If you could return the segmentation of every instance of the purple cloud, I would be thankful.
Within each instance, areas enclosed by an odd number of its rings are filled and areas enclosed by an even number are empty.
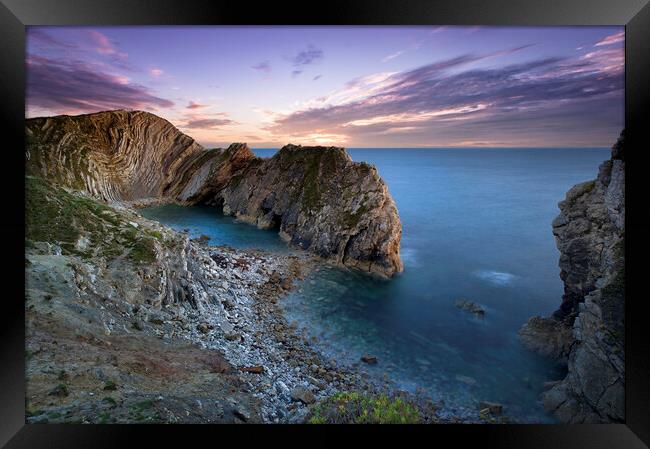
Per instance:
[[[190,129],[209,129],[213,130],[225,125],[236,124],[236,122],[228,118],[227,114],[223,113],[218,113],[210,116],[196,115],[190,114],[187,118],[185,123],[180,126]]]
[[[121,108],[144,109],[154,110],[158,107],[172,107],[174,102],[155,96],[145,87],[129,83],[128,79],[122,76],[107,74],[80,61],[56,61],[44,57],[31,55],[27,60],[28,67],[27,74],[27,103],[29,107],[38,107],[50,110],[57,113],[79,113]]]
[[[29,44],[33,43],[49,47],[56,47],[64,49],[71,49],[78,48],[77,44],[68,43],[54,37],[43,30],[39,28],[31,27],[27,27],[27,40]]]
[[[317,48],[312,45],[309,45],[308,48],[299,52],[292,58],[292,62],[294,69],[292,72],[292,76],[296,76],[302,73],[307,66],[317,63],[322,59],[324,55],[323,51]]]
[[[493,135],[489,129],[508,128],[510,124],[526,121],[534,127],[548,126],[550,118],[562,129],[569,122],[583,131],[594,115],[608,116],[602,120],[608,127],[621,125],[621,117],[616,116],[623,93],[623,49],[602,49],[588,54],[578,59],[548,58],[492,69],[483,68],[458,71],[463,66],[504,52],[485,55],[463,55],[378,79],[365,86],[369,95],[363,95],[364,84],[370,77],[354,80],[346,85],[350,97],[328,105],[328,98],[322,99],[322,106],[300,110],[280,117],[267,129],[279,135],[292,135],[315,132],[345,135],[349,137],[368,136],[372,138],[384,134],[408,132],[412,136],[427,135],[439,141],[438,137],[445,134],[463,137],[454,131],[461,129],[469,135]],[[601,109],[596,115],[593,110],[596,103]],[[515,127],[514,131],[521,133],[521,128]]]
[[[197,103],[193,101],[189,101],[188,105],[185,107],[188,109],[199,109],[208,107],[208,105],[202,104]]]
[[[265,74],[267,75],[271,73],[271,66],[269,61],[264,61],[250,67],[252,68],[252,69]]]
[[[606,37],[602,39],[594,45],[596,47],[610,45],[617,43],[623,42],[625,38],[625,33],[623,30],[612,35],[606,36]]]

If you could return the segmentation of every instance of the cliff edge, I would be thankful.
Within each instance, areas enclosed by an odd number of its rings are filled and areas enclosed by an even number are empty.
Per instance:
[[[543,394],[543,404],[563,422],[579,423],[624,422],[624,322],[625,275],[624,270],[624,230],[625,212],[624,191],[625,181],[624,132],[612,149],[610,159],[602,163],[596,179],[573,187],[559,205],[561,212],[552,224],[557,246],[560,251],[560,276],[564,283],[564,293],[560,307],[550,318],[533,317],[520,329],[520,336],[526,347],[567,362],[568,375]]]

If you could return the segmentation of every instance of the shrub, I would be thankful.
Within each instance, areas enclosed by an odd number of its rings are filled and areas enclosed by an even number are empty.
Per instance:
[[[391,397],[383,394],[377,395],[367,395],[356,392],[338,393],[322,401],[314,406],[308,422],[314,424],[345,424],[349,423],[362,424],[411,424],[420,422],[420,415],[416,407],[399,398]]]

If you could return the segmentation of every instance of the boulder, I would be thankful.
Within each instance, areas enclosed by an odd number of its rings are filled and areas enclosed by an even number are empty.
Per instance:
[[[309,390],[303,387],[298,387],[291,391],[291,398],[293,401],[297,401],[301,402],[306,405],[314,403],[316,399],[313,393]]]

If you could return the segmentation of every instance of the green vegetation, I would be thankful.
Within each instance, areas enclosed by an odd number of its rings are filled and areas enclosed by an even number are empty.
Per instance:
[[[156,260],[155,251],[155,246],[153,240],[149,239],[143,239],[132,242],[130,246],[131,250],[129,255],[130,259],[137,263],[150,263]]]
[[[312,408],[309,423],[316,424],[411,424],[420,422],[420,415],[417,409],[412,405],[399,398],[393,398],[382,394],[378,395],[367,395],[356,392],[338,393],[333,396],[322,401]]]
[[[128,224],[118,213],[108,206],[88,197],[68,192],[62,188],[52,185],[40,178],[27,176],[25,180],[26,192],[26,246],[32,246],[37,241],[56,243],[61,247],[63,253],[89,258],[96,255],[112,259],[120,256],[127,252],[130,260],[137,263],[150,263],[156,259],[155,242],[164,240],[162,234],[157,231],[148,230],[143,232]]]
[[[145,233],[163,243],[164,239],[162,234],[160,231],[152,230],[145,230]]]
[[[369,210],[365,203],[358,208],[356,212],[352,213],[344,213],[340,219],[340,223],[347,228],[352,228],[358,224],[360,220]]]
[[[103,390],[109,391],[113,391],[117,389],[117,386],[114,381],[110,380],[107,380],[104,385]]]
[[[303,210],[308,211],[312,211],[317,209],[321,206],[320,202],[321,196],[319,181],[319,171],[321,156],[317,156],[310,159],[303,180],[301,189],[303,193]]]
[[[152,400],[145,400],[135,404],[131,406],[129,411],[129,415],[134,421],[142,423],[147,422],[157,422],[161,420],[160,414],[155,410],[153,408],[153,404],[154,405]]]
[[[105,397],[101,400],[112,407],[112,408],[117,406],[117,403],[115,399],[109,396],[107,396]]]
[[[49,392],[50,397],[51,396],[68,396],[69,394],[69,390],[67,385],[63,383],[60,383]]]
[[[571,197],[567,198],[570,207],[573,207],[579,199],[588,194],[592,192],[596,185],[596,180],[591,180],[574,186],[574,188],[578,187],[575,192]]]
[[[113,421],[109,412],[108,411],[104,411],[99,413],[99,418],[98,423],[101,424],[107,424]]]

